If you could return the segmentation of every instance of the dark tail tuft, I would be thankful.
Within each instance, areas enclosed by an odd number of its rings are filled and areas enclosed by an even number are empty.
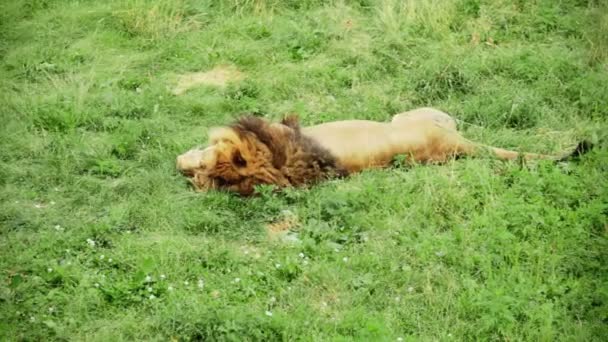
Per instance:
[[[593,143],[587,140],[582,140],[584,141],[579,142],[575,149],[569,154],[561,158],[559,161],[566,161],[577,160],[583,155],[587,153],[593,149],[594,145]]]

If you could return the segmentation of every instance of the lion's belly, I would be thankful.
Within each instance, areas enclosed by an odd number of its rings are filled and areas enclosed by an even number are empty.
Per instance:
[[[396,155],[415,151],[417,146],[425,145],[427,138],[425,130],[415,127],[360,120],[327,123],[315,126],[304,128],[303,133],[313,138],[321,145],[329,150],[338,160],[340,164],[350,172],[356,172],[367,168],[384,167],[388,165]]]

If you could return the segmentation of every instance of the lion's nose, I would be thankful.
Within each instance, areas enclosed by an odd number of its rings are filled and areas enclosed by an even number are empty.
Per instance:
[[[183,155],[181,155],[176,158],[176,169],[182,173],[185,174],[189,173],[187,172],[188,170],[186,166],[186,161]]]
[[[192,156],[188,154],[184,154],[179,156],[178,156],[176,160],[176,166],[177,170],[186,175],[190,176],[198,165],[199,161],[194,158],[192,158]]]
[[[191,176],[194,172],[196,170],[204,168],[203,161],[205,154],[205,150],[193,149],[183,154],[178,156],[176,160],[176,168],[184,174]]]

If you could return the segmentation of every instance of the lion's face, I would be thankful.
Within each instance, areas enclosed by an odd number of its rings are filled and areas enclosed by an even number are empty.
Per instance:
[[[215,146],[210,146],[204,149],[198,148],[192,149],[177,157],[176,164],[177,169],[185,175],[189,177],[193,177],[195,173],[206,169],[215,165],[217,158],[215,148]]]
[[[209,132],[209,146],[203,149],[195,148],[177,157],[176,165],[178,170],[189,177],[195,188],[200,191],[219,189],[237,192],[243,195],[248,195],[252,194],[256,185],[263,184],[273,184],[281,186],[289,185],[288,181],[284,178],[280,171],[284,158],[281,148],[291,133],[291,129],[285,125],[269,124],[259,118],[253,118],[231,127],[214,128]]]
[[[197,190],[202,191],[217,189],[224,189],[236,191],[245,194],[251,191],[244,188],[246,175],[242,172],[246,164],[237,146],[229,142],[219,142],[203,149],[193,149],[177,157],[177,169],[190,178],[192,183]]]

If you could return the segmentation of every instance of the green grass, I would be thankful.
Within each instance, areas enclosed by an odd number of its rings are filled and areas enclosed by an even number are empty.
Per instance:
[[[601,340],[608,336],[608,158],[605,142],[608,114],[608,6],[605,1],[563,0],[295,1],[262,0],[204,1],[118,1],[17,0],[0,3],[0,338],[4,340],[388,340]],[[387,120],[397,112],[428,105],[445,110],[460,120],[466,136],[491,145],[550,153],[561,151],[584,137],[598,142],[598,148],[576,163],[557,165],[546,162],[524,165],[487,159],[453,161],[441,166],[420,166],[368,172],[315,187],[244,199],[222,193],[194,194],[174,168],[175,156],[205,141],[208,127],[228,122],[241,112],[256,110],[275,120],[288,112],[299,112],[305,124],[350,118]],[[177,74],[208,70],[223,63],[236,66],[247,79],[224,88],[201,86],[177,97],[169,93]],[[269,241],[263,226],[288,213],[298,216],[297,242]]]

